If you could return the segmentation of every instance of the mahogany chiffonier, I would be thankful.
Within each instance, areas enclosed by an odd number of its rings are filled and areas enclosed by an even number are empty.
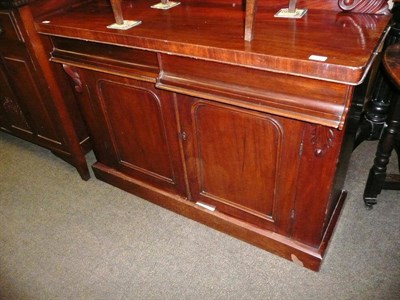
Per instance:
[[[298,8],[308,8],[307,13],[300,19],[274,17],[276,12],[287,5],[287,1],[259,1],[250,42],[244,39],[245,13],[239,0],[182,0],[179,5],[167,10],[150,8],[158,1],[138,0],[124,0],[119,10],[108,1],[85,1],[67,10],[36,19],[36,29],[53,42],[52,61],[63,65],[72,78],[92,137],[97,162],[92,166],[97,178],[185,216],[284,257],[312,270],[318,270],[346,197],[343,186],[359,116],[368,86],[369,71],[382,46],[391,16],[342,12],[335,1],[298,1]],[[115,20],[112,8],[123,16],[122,27],[108,28]],[[125,30],[126,21],[142,21],[139,25]]]
[[[46,1],[22,0],[0,0],[0,129],[4,131],[49,149],[56,155],[75,166],[82,178],[86,180],[90,177],[84,154],[91,149],[87,130],[79,110],[72,88],[61,67],[49,62],[48,55],[50,43],[46,37],[39,36],[34,27],[33,18],[59,9],[63,5],[61,1],[49,6]]]

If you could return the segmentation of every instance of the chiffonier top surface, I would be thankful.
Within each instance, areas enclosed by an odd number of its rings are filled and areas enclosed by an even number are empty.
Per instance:
[[[109,2],[103,0],[91,2],[75,8],[37,20],[37,28],[41,33],[125,46],[142,49],[213,61],[282,73],[319,79],[353,85],[359,84],[363,79],[384,37],[391,16],[360,14],[321,9],[311,1],[306,15],[301,19],[275,18],[274,14],[281,8],[281,1],[271,2],[265,7],[259,7],[255,20],[253,41],[249,42],[244,40],[244,12],[240,3],[205,1],[183,1],[180,5],[168,10],[160,10],[149,8],[158,1],[141,0],[122,1],[124,20],[139,20],[143,22],[138,26],[127,30],[107,29],[107,26],[115,22]]]

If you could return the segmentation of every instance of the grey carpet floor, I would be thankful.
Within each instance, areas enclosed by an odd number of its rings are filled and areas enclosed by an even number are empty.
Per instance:
[[[316,273],[300,267],[288,261],[166,210],[93,178],[87,182],[82,181],[73,168],[44,149],[0,132],[0,299],[400,299],[400,191],[383,191],[379,198],[379,204],[371,211],[366,210],[362,202],[363,188],[376,146],[376,142],[365,142],[354,152],[345,185],[349,193],[346,203],[320,272]],[[93,153],[88,153],[87,160],[94,162]],[[397,164],[393,159],[389,167],[394,170]]]

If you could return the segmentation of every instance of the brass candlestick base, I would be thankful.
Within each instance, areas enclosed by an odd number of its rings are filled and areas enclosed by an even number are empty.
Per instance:
[[[180,3],[181,2],[167,1],[165,2],[161,2],[157,4],[151,6],[151,8],[158,9],[167,10],[174,7],[179,5]]]
[[[121,24],[115,23],[107,26],[107,28],[111,29],[126,30],[127,30],[138,25],[142,23],[142,21],[135,21],[127,20],[123,20],[123,24]]]
[[[274,17],[283,18],[292,18],[299,19],[301,18],[307,13],[307,9],[296,9],[292,12],[290,12],[288,8],[281,8],[274,16]]]

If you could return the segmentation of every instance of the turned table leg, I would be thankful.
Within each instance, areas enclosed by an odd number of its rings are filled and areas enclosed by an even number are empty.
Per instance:
[[[354,149],[356,149],[362,142],[367,140],[369,141],[378,140],[380,137],[389,112],[390,104],[390,100],[392,96],[392,88],[391,84],[386,76],[384,76],[385,71],[383,65],[380,65],[375,77],[370,100],[366,103],[364,112],[361,117],[354,144]],[[388,47],[400,41],[400,24],[395,24],[391,29],[386,39],[383,52]]]
[[[392,99],[394,103],[393,107],[392,116],[384,129],[380,140],[378,146],[373,166],[370,170],[364,193],[364,201],[366,206],[370,208],[377,203],[377,197],[380,193],[382,189],[396,189],[400,188],[399,183],[387,182],[385,181],[387,176],[386,172],[390,157],[394,148],[398,154],[399,149],[398,146],[398,136],[400,132],[400,107],[399,94],[397,97]]]

